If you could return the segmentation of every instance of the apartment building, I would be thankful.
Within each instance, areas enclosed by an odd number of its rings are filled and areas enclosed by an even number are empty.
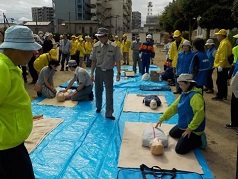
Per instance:
[[[48,7],[45,6],[41,7],[34,7],[30,8],[32,9],[32,21],[36,21],[43,22],[53,21],[54,19],[54,12],[53,7]]]
[[[130,0],[91,0],[91,8],[92,18],[90,19],[97,21],[99,27],[104,27],[108,28],[113,35],[119,35],[121,38],[123,33],[126,33],[131,31],[131,23],[132,5],[132,1]]]
[[[132,30],[136,29],[140,29],[141,27],[141,13],[137,11],[133,11],[135,12],[132,12]]]

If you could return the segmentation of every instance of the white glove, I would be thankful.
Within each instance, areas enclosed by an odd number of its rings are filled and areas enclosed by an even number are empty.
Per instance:
[[[223,70],[223,69],[220,65],[218,68],[218,72],[222,72]]]
[[[142,55],[143,54],[139,53],[139,57],[141,60]]]

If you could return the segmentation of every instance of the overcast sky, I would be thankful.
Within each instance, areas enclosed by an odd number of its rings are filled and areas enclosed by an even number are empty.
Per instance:
[[[1,0],[0,5],[0,22],[3,22],[3,14],[4,12],[8,19],[13,18],[18,22],[25,21],[23,20],[29,21],[32,19],[31,12],[31,7],[38,7],[47,6],[52,7],[52,0],[17,0],[19,1],[13,0]],[[134,11],[138,11],[142,13],[142,23],[143,21],[144,23],[147,12],[148,1],[152,2],[153,6],[153,15],[157,15],[157,14],[162,12],[164,8],[167,4],[173,0],[162,0],[164,1],[156,0],[147,0],[149,1],[143,0],[132,0],[133,5],[132,6],[132,10]]]

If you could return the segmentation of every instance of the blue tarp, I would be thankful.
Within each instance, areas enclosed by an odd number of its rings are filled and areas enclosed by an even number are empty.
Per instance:
[[[139,77],[134,78],[122,78],[120,82],[115,82],[114,89],[114,115],[117,119],[114,121],[105,118],[105,91],[103,94],[103,107],[101,113],[96,113],[95,101],[80,102],[77,106],[73,108],[40,105],[36,104],[44,98],[38,98],[32,101],[33,111],[34,115],[41,114],[47,117],[55,117],[64,119],[64,121],[48,135],[36,149],[30,154],[36,178],[48,179],[59,178],[67,179],[72,178],[87,178],[116,179],[119,171],[121,178],[136,178],[139,170],[122,169],[124,171],[117,167],[125,122],[149,122],[156,123],[161,114],[153,113],[143,113],[123,112],[124,100],[127,93],[140,94],[164,94],[169,106],[175,99],[173,93],[169,91],[140,91],[138,86],[142,83]],[[214,178],[200,150],[199,149],[194,151],[198,161],[204,172],[203,178],[209,179]],[[168,121],[168,123],[175,124],[177,121],[177,114]],[[190,174],[186,174],[186,178],[195,178]],[[151,86],[155,86],[154,82]],[[183,176],[178,174],[180,178]]]

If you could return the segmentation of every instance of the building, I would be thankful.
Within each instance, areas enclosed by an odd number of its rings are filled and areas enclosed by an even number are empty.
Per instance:
[[[97,31],[98,27],[98,23],[94,21],[88,20],[79,20],[75,21],[64,21],[60,24],[59,25],[57,31],[60,34],[66,33],[70,34],[81,35],[88,35],[93,36]]]
[[[54,26],[53,21],[44,22],[32,21],[27,21],[26,23],[25,21],[23,25],[29,27],[33,32],[33,33],[37,34],[39,31],[48,32],[54,32]]]
[[[68,21],[85,20],[90,20],[91,18],[90,4],[90,0],[53,0],[53,5],[55,12],[55,18],[57,21],[60,20]]]
[[[152,2],[149,2],[147,7],[148,7],[147,11],[146,22],[144,25],[144,31],[148,32],[149,33],[159,32],[159,19],[157,14],[157,16],[153,15],[152,7],[153,8]]]
[[[130,0],[91,0],[91,9],[92,17],[91,19],[98,22],[98,26],[100,27],[104,27],[108,28],[113,35],[119,35],[119,37],[122,37],[122,34],[131,31],[131,23],[132,5],[132,1]]]
[[[53,7],[48,7],[42,6],[44,7],[32,7],[32,20],[35,21],[43,22],[52,21],[54,20],[54,12]]]
[[[144,25],[144,29],[148,32],[152,33],[155,32],[159,32],[159,20],[158,16],[154,16],[150,15],[151,16],[146,16],[146,23]]]
[[[135,29],[140,29],[141,27],[141,13],[137,11],[133,11],[135,12],[132,12],[132,30]]]

